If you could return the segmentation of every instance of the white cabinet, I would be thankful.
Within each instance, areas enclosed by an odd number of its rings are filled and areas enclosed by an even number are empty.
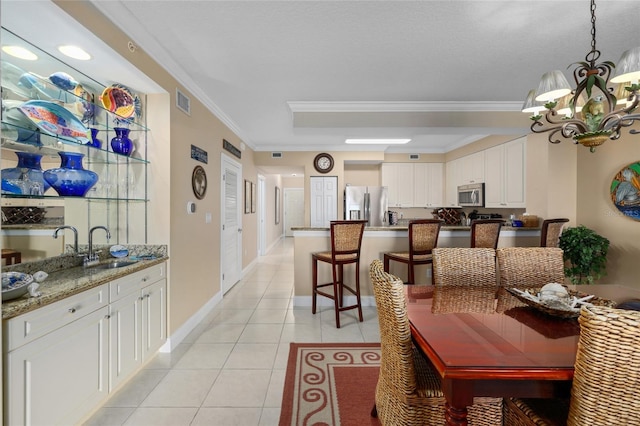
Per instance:
[[[135,372],[153,355],[166,340],[166,265],[161,263],[8,320],[4,322],[5,355],[4,360],[4,425],[57,425],[76,424],[105,400],[110,393]]]
[[[456,159],[446,163],[446,175],[445,179],[446,191],[446,207],[458,207],[458,192],[457,190],[459,185],[462,180],[461,174],[462,168],[462,163],[460,159]]]
[[[10,348],[5,357],[5,407],[4,420],[6,425],[49,425],[76,424],[91,410],[106,399],[108,392],[108,337],[109,329],[107,304],[98,303],[86,308],[74,295],[73,300],[78,303],[76,308],[69,308],[68,300],[55,303],[10,320],[15,326],[35,324],[39,331],[33,334],[40,336],[40,329],[45,334],[16,348]],[[25,333],[13,337],[14,328],[7,328],[9,340],[15,343],[29,341],[21,338]],[[88,291],[91,295],[106,294],[106,285]],[[41,321],[49,318],[48,327]]]
[[[388,207],[438,207],[443,205],[443,163],[383,163],[381,168],[382,172],[382,185],[388,187]]]
[[[382,172],[382,186],[388,187],[388,207],[412,207],[414,194],[414,164],[410,163],[383,163],[381,168]]]
[[[137,369],[152,354],[156,352],[166,339],[166,277],[165,264],[160,264],[113,281],[109,284],[111,301],[110,308],[110,320],[109,339],[110,343],[109,358],[109,390],[113,391]]]
[[[329,227],[331,221],[337,219],[338,211],[338,191],[337,186],[338,182],[337,177],[311,177],[310,180],[311,192],[310,190],[311,227]]]
[[[521,138],[514,141],[510,142],[485,150],[485,206],[493,208],[522,208],[526,207],[525,193],[525,158],[526,138]]]
[[[473,183],[480,183],[485,182],[485,158],[484,160],[485,151],[480,151],[461,158],[460,169],[461,167],[460,173],[461,179],[458,185],[461,185]]]
[[[414,166],[414,199],[413,203],[414,207],[440,207],[444,205],[444,168],[442,163],[416,163]]]

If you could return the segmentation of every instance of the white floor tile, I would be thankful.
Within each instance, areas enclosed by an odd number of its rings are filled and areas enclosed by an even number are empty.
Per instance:
[[[206,396],[219,373],[219,370],[172,370],[167,375],[157,386],[142,403],[141,406],[146,407],[199,407]]]
[[[270,370],[222,370],[202,405],[205,407],[263,407],[267,392],[272,371]]]
[[[182,358],[174,368],[175,370],[190,369],[218,369],[222,368],[233,348],[234,344],[230,343],[213,343],[199,344],[197,343],[192,345]]]
[[[272,369],[274,364],[278,347],[278,343],[269,344],[247,343],[240,343],[235,345],[224,366],[224,369]]]
[[[126,426],[186,426],[190,425],[198,410],[197,408],[137,408],[134,412],[124,424]]]
[[[215,408],[203,407],[198,412],[195,418],[191,424],[193,426],[210,426],[214,425],[235,426],[248,426],[259,425],[259,423],[262,412],[261,408]]]

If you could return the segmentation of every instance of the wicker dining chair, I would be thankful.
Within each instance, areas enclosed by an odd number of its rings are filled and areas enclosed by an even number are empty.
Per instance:
[[[495,302],[498,285],[496,275],[496,269],[495,250],[491,248],[434,248],[433,253],[434,290],[432,310],[435,313],[472,312],[481,313],[495,313]]]
[[[430,425],[442,426],[445,422],[445,399],[442,392],[440,378],[433,370],[430,364],[413,344],[407,313],[407,306],[404,293],[404,285],[400,279],[383,271],[383,264],[379,259],[375,259],[370,266],[370,275],[373,286],[378,313],[381,345],[381,356],[380,371],[375,394],[375,404],[371,413],[372,417],[378,417],[382,425],[415,426]],[[502,398],[483,397],[474,399],[474,404],[468,408],[468,424],[474,426],[495,426],[502,425]]]
[[[559,247],[559,240],[565,223],[569,222],[569,219],[565,218],[559,218],[555,219],[548,219],[543,221],[541,231],[541,236],[540,247]]]
[[[496,249],[498,244],[500,230],[504,222],[502,219],[476,219],[471,222],[471,248],[491,248]]]
[[[408,284],[415,284],[415,265],[426,265],[432,263],[432,250],[436,247],[441,226],[443,221],[437,219],[410,220],[408,227],[409,251],[393,252],[384,253],[384,270],[389,273],[390,261],[400,262],[408,265]]]
[[[570,400],[544,399],[505,399],[504,412],[504,426],[523,426],[527,425],[546,426],[564,425],[579,426],[640,425],[640,411],[637,404],[640,399],[640,352],[637,348],[637,343],[640,339],[640,312],[597,306],[582,307],[579,319],[580,333]]]
[[[363,234],[366,220],[347,220],[343,221],[330,221],[331,251],[312,253],[312,313],[316,314],[317,296],[320,295],[333,300],[336,320],[336,327],[340,329],[340,312],[357,308],[359,321],[363,322],[360,288],[360,253]],[[331,265],[332,273],[332,282],[318,284],[318,262],[324,262]],[[355,270],[354,284],[346,285],[344,281],[344,265],[354,264]],[[343,306],[344,290],[348,291],[356,297],[356,303],[348,306]],[[333,289],[331,293],[320,289],[329,286]]]
[[[505,290],[512,287],[520,290],[537,289],[549,283],[558,283],[563,284],[565,279],[564,270],[563,252],[560,248],[548,247],[511,247],[507,248],[500,248],[496,250],[500,288],[498,292],[498,301],[496,311],[501,312],[514,307],[525,305]]]

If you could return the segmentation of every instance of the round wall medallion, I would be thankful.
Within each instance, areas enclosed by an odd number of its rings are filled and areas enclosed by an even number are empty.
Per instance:
[[[207,187],[207,180],[206,173],[203,167],[198,165],[194,169],[192,175],[192,188],[195,195],[197,199],[203,199],[205,195]]]
[[[334,159],[330,154],[326,153],[320,153],[315,157],[314,162],[314,166],[316,170],[320,173],[328,173],[333,169],[334,165]]]

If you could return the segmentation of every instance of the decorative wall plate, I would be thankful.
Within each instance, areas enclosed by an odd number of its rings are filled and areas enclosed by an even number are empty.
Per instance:
[[[205,195],[207,187],[207,180],[206,173],[203,167],[198,165],[194,169],[192,175],[192,188],[195,195],[197,199],[203,199]]]
[[[640,222],[640,162],[636,162],[627,165],[619,171],[613,178],[610,188],[610,193],[611,199],[616,208],[624,215]]]
[[[83,144],[89,140],[88,135],[89,131],[80,120],[79,120],[69,111],[55,103],[47,101],[33,100],[24,103],[18,108],[27,118],[43,131],[48,134],[80,139]]]
[[[119,84],[115,84],[106,88],[105,88],[100,97],[101,102],[105,109],[125,119],[135,116],[140,117],[141,113],[141,108],[139,96],[133,94],[127,87]]]

